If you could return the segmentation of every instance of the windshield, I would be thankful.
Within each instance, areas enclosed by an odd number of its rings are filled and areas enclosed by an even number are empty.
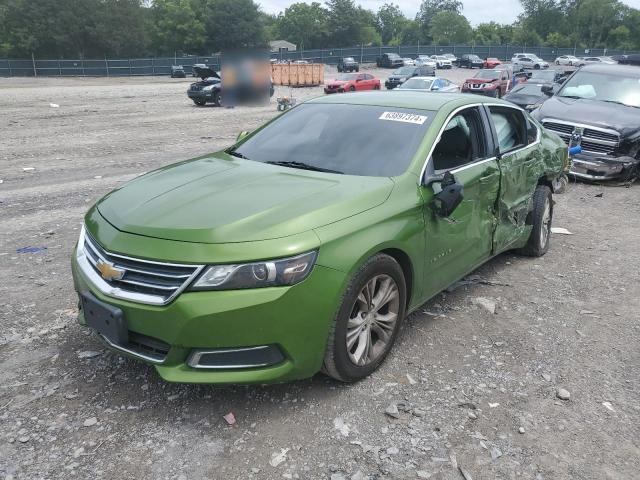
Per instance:
[[[415,68],[413,67],[402,67],[392,72],[396,75],[407,75],[412,74],[415,70]]]
[[[541,95],[541,89],[542,85],[538,84],[532,84],[524,83],[526,84],[521,84],[515,87],[510,93],[514,94],[516,93],[524,95]]]
[[[340,74],[336,76],[336,80],[341,81],[346,81],[355,80],[357,76],[357,74],[350,73],[346,73],[344,74]]]
[[[400,58],[398,54],[394,53],[389,53],[388,52],[387,57],[391,59],[391,58],[395,59]]]
[[[345,57],[343,60],[343,62],[355,62],[354,58],[352,57]]]
[[[250,137],[234,151],[234,155],[260,162],[295,162],[319,169],[329,170],[351,175],[384,177],[400,175],[407,169],[436,112],[424,110],[363,105],[317,103],[313,104],[302,104],[285,113]]]
[[[538,71],[533,74],[531,78],[531,80],[535,80],[552,82],[555,80],[556,72],[557,71],[552,70],[548,70],[546,71]]]
[[[468,59],[476,61],[474,60],[482,60],[476,55],[468,55]]]
[[[424,89],[429,90],[433,84],[433,80],[427,79],[411,78],[398,87],[400,89]]]
[[[615,62],[615,60],[611,59],[613,58],[606,56],[602,56],[604,57],[600,57],[599,56],[600,60],[604,61]]]
[[[614,102],[636,107],[640,107],[640,82],[637,76],[625,75],[613,75],[609,73],[604,73],[579,71],[567,80],[557,96]]]
[[[483,70],[479,70],[474,77],[474,78],[481,79],[492,80],[496,80],[500,78],[501,71]]]

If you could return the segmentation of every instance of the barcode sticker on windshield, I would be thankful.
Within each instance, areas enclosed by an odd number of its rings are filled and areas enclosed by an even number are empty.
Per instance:
[[[390,112],[384,111],[378,119],[393,121],[409,123],[422,125],[427,120],[427,116],[398,112]]]

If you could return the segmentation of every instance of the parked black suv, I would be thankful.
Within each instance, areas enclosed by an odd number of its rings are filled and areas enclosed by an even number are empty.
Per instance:
[[[483,68],[485,62],[481,58],[474,54],[464,54],[456,60],[456,64],[458,67],[475,68]]]
[[[404,62],[400,56],[396,53],[385,53],[376,59],[376,63],[378,67],[387,68],[394,68],[399,67],[404,65]]]
[[[193,66],[193,74],[201,78],[201,80],[191,84],[187,92],[188,97],[198,106],[203,106],[208,102],[213,103],[217,106],[221,106],[221,94],[222,86],[220,74],[204,64],[197,64]]]
[[[562,84],[557,93],[542,104],[533,114],[547,129],[556,133],[568,144],[581,146],[582,152],[574,156],[570,172],[575,177],[591,181],[614,179],[625,181],[640,177],[640,68],[635,66],[594,64],[584,66],[575,72]]]
[[[337,67],[338,72],[359,72],[359,65],[353,57],[344,57],[339,60]]]
[[[403,83],[410,78],[420,76],[435,76],[435,67],[423,65],[425,66],[403,66],[392,73],[385,82],[386,89],[392,89]]]
[[[186,74],[184,69],[182,65],[177,65],[176,67],[175,65],[171,67],[171,78],[186,78]]]

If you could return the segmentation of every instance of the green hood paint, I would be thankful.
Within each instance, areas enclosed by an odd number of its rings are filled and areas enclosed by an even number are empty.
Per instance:
[[[120,231],[163,239],[202,243],[225,243],[246,242],[286,237],[314,229],[352,216],[380,205],[388,198],[394,184],[390,178],[363,177],[299,170],[240,159],[225,159],[212,156],[169,166],[140,177],[107,195],[97,205],[99,212]]]

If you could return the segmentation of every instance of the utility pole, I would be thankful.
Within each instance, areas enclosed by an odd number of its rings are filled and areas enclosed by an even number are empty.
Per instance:
[[[37,77],[37,73],[35,61],[34,57],[34,53],[32,52],[31,56],[32,58],[32,62],[34,77]]]

